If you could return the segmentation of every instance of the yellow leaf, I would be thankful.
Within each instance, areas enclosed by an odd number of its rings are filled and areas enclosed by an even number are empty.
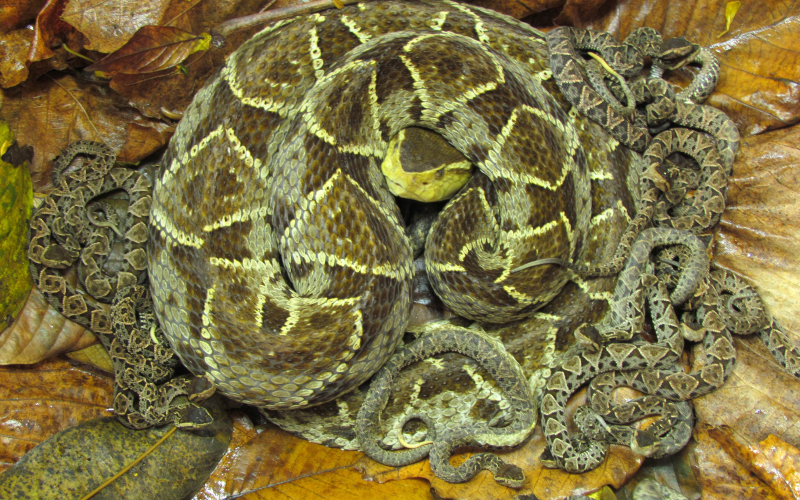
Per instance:
[[[32,184],[27,165],[15,166],[0,160],[0,258],[4,264],[0,269],[0,331],[9,326],[22,309],[32,286],[28,268],[27,251],[27,230],[32,211]],[[0,157],[15,140],[7,123],[0,120]]]
[[[208,50],[210,47],[212,36],[208,33],[202,33],[200,39],[196,41],[190,53],[190,54],[195,52],[204,51]]]
[[[726,21],[726,29],[716,37],[719,38],[723,35],[729,31],[731,23],[736,14],[741,6],[741,2],[737,0],[737,1],[728,2],[726,5],[725,15]]]

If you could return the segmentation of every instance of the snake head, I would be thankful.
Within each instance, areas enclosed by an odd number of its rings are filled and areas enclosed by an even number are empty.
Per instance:
[[[517,489],[522,487],[525,480],[525,475],[521,468],[512,464],[505,464],[499,468],[494,475],[494,478],[497,483],[507,487]]]
[[[660,441],[652,432],[647,429],[643,429],[633,433],[630,444],[631,450],[638,454],[645,456],[651,456],[657,451]]]

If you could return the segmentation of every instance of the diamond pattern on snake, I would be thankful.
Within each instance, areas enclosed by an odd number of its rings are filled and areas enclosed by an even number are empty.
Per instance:
[[[724,208],[726,182],[738,145],[738,131],[722,112],[701,104],[715,84],[719,65],[709,52],[681,38],[664,42],[653,29],[639,29],[620,45],[610,35],[561,27],[546,34],[495,12],[447,1],[377,1],[276,22],[245,43],[195,97],[171,142],[153,190],[148,231],[138,231],[151,197],[131,190],[131,217],[123,223],[99,222],[88,202],[106,191],[134,184],[110,166],[64,183],[34,219],[30,252],[35,278],[53,304],[107,334],[107,344],[118,361],[118,413],[134,428],[169,422],[202,427],[208,419],[197,404],[215,390],[235,400],[259,407],[275,424],[313,441],[366,452],[380,460],[400,464],[430,456],[435,473],[447,481],[465,481],[485,467],[503,484],[516,488],[524,483],[523,472],[490,453],[454,469],[448,459],[457,446],[511,447],[524,440],[536,424],[537,393],[543,391],[543,423],[550,446],[542,461],[579,473],[602,462],[603,441],[625,442],[653,450],[675,450],[691,424],[691,410],[662,398],[686,399],[721,384],[734,361],[728,331],[710,285],[705,247],[696,236],[715,224]],[[425,270],[434,290],[463,320],[406,333],[415,266],[404,220],[380,170],[390,139],[412,126],[436,132],[478,170],[433,221],[425,246]],[[613,434],[602,420],[625,410],[598,406],[584,412],[583,439],[567,436],[562,406],[577,386],[603,371],[613,374],[605,387],[637,383],[653,396],[638,403],[639,412],[662,414],[658,436],[631,433],[619,417]],[[710,346],[709,368],[701,374],[678,374],[672,366],[684,340],[668,311],[685,303],[693,313],[686,317]],[[133,270],[113,284],[98,278],[96,261],[115,232],[127,239]],[[84,299],[54,269],[71,265],[81,253],[89,292],[114,299],[118,331],[93,299]],[[657,283],[650,314],[663,333],[658,344],[646,347],[636,335],[644,319],[645,283]],[[703,65],[695,83],[677,94],[659,75],[687,61]],[[651,264],[654,246],[683,245],[674,279]],[[798,356],[782,344],[774,322],[764,337],[792,367]],[[700,168],[690,172],[666,159],[675,151],[694,157]],[[195,376],[171,379],[176,362],[166,343]],[[146,245],[149,292],[144,286],[142,250]],[[641,59],[651,56],[656,69],[643,75]],[[602,64],[584,60],[587,50],[601,53]],[[407,441],[417,441],[418,447],[398,453]],[[101,161],[108,152],[85,147]]]

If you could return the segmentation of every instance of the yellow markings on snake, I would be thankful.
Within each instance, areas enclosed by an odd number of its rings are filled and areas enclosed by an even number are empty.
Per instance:
[[[154,211],[152,215],[160,227],[160,232],[166,240],[185,246],[196,248],[202,248],[206,240],[195,235],[186,233],[175,226],[171,218],[167,218],[165,214],[161,211]]]
[[[484,44],[490,43],[489,37],[488,37],[482,20],[476,13],[465,6],[458,3],[447,0],[444,3],[461,12],[471,17],[474,21],[474,27],[475,33],[479,41]]]
[[[370,40],[373,37],[367,33],[364,33],[357,23],[346,15],[342,15],[340,19],[342,23],[348,28],[353,35],[357,37],[362,44]]]
[[[447,18],[448,12],[446,11],[440,11],[431,18],[428,22],[428,26],[433,30],[440,31],[442,26]]]
[[[202,323],[205,328],[212,324],[211,319],[211,312],[212,302],[214,298],[215,288],[211,287],[207,290],[206,297],[202,318]]]

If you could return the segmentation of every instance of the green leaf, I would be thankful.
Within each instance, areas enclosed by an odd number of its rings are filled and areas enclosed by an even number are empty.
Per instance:
[[[24,305],[32,285],[29,273],[27,254],[27,232],[32,212],[32,187],[30,174],[26,165],[15,166],[0,160],[0,260],[3,264],[0,268],[0,331],[8,327],[19,313]],[[0,120],[0,156],[2,156],[14,142],[13,134],[6,122]]]
[[[168,426],[137,431],[126,428],[115,418],[107,417],[88,421],[60,432],[35,447],[14,465],[0,475],[0,499],[18,499],[81,498],[144,454],[173,427]],[[91,500],[113,499],[176,500],[184,498],[203,485],[227,449],[232,434],[232,421],[221,408],[216,398],[212,398],[209,409],[216,420],[209,428],[199,431],[177,430],[132,468],[94,495]]]

